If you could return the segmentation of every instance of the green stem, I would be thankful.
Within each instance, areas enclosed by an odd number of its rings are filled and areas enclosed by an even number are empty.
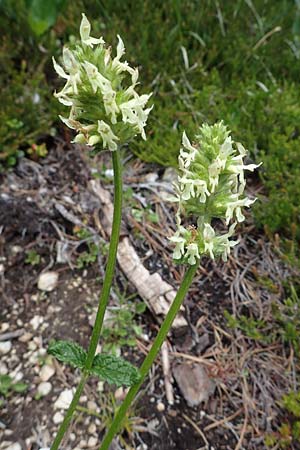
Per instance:
[[[127,411],[145,379],[163,343],[182,304],[186,294],[193,280],[195,274],[200,263],[194,265],[189,267],[185,274],[184,278],[175,298],[155,339],[151,348],[140,369],[140,373],[141,377],[138,383],[131,387],[125,399],[119,409],[105,437],[99,450],[108,450],[109,447],[114,437],[120,428]]]
[[[114,176],[114,207],[112,228],[107,265],[103,286],[100,298],[95,322],[89,347],[85,367],[88,371],[91,369],[99,340],[109,296],[115,270],[121,223],[122,209],[122,171],[119,150],[112,152]]]
[[[88,378],[88,373],[83,373],[79,384],[75,392],[74,396],[65,416],[63,421],[61,424],[57,434],[53,443],[50,450],[57,450],[64,436],[67,431],[78,403],[86,382]]]
[[[89,346],[83,375],[75,393],[73,399],[64,419],[59,429],[56,437],[51,447],[51,450],[58,450],[60,444],[69,426],[79,401],[82,392],[89,375],[89,372],[92,366],[102,327],[104,316],[108,301],[112,282],[115,270],[117,251],[120,233],[122,209],[122,170],[119,150],[112,152],[112,156],[114,175],[114,208],[112,228],[107,265],[101,293],[99,300],[98,308],[95,322]]]

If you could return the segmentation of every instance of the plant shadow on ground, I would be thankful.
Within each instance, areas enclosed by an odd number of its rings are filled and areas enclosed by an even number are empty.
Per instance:
[[[27,384],[28,390],[3,399],[1,421],[6,428],[1,432],[3,442],[19,442],[34,449],[48,445],[60,419],[60,411],[54,405],[62,391],[70,389],[78,380],[78,374],[54,362],[45,352],[50,339],[73,339],[86,348],[91,329],[91,322],[101,288],[106,252],[102,251],[88,265],[78,270],[77,258],[89,249],[85,241],[86,235],[78,234],[78,228],[85,229],[102,250],[107,239],[101,226],[101,204],[89,189],[89,180],[93,179],[84,151],[57,142],[44,160],[36,163],[24,158],[14,170],[3,176],[0,210],[2,229],[0,251],[2,270],[1,286],[3,301],[1,311],[2,332],[23,330],[22,335],[11,340],[13,348],[1,359],[1,372]],[[141,448],[142,441],[151,449],[182,449],[195,450],[206,446],[205,440],[216,449],[234,449],[241,438],[246,449],[266,449],[266,440],[277,434],[281,421],[291,424],[289,415],[282,405],[282,396],[294,389],[299,369],[296,355],[291,343],[274,331],[272,340],[265,339],[279,325],[273,311],[282,311],[285,293],[282,281],[297,276],[278,257],[274,248],[254,231],[253,225],[249,222],[241,232],[241,242],[226,265],[204,261],[185,303],[185,316],[189,325],[183,330],[174,330],[169,339],[169,356],[173,366],[179,363],[201,364],[216,387],[214,395],[197,407],[189,407],[183,398],[178,385],[174,382],[175,405],[168,405],[165,395],[164,376],[160,359],[155,365],[139,399],[128,419],[123,438],[128,448]],[[157,170],[156,166],[131,159],[127,164],[124,175],[125,186],[130,187],[132,194],[125,203],[123,230],[151,273],[158,272],[171,284],[178,287],[182,273],[181,268],[173,264],[167,238],[175,227],[173,206],[163,200],[162,190],[170,183],[163,180],[165,174],[162,170],[154,185],[151,180]],[[104,424],[109,423],[113,407],[124,397],[124,391],[112,389],[110,394],[107,386],[92,378],[84,393],[67,448],[83,448],[101,438]],[[137,349],[126,346],[121,354],[138,366],[157,331],[158,319],[148,310],[136,319],[143,332],[137,336]],[[52,292],[42,292],[36,286],[40,272],[49,270],[58,272],[59,283]],[[50,378],[51,390],[46,396],[38,396],[42,367],[51,365],[57,373]],[[115,279],[119,290],[129,296],[136,294],[118,268]],[[95,164],[99,167],[110,168],[105,153]],[[112,192],[111,179],[107,178],[104,171],[101,182]],[[118,305],[118,292],[113,290],[110,307]],[[239,324],[232,329],[224,310]],[[30,250],[40,256],[40,261],[27,257]],[[290,448],[297,449],[297,443],[291,441]],[[255,188],[257,181],[253,179],[250,190]],[[245,329],[244,316],[250,318]],[[143,188],[136,187],[138,180],[142,182]],[[108,402],[109,394],[114,401]]]

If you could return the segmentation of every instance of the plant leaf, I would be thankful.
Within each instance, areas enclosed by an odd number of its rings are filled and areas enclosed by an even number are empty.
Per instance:
[[[26,3],[28,10],[28,19],[29,25],[33,32],[38,36],[42,35],[45,31],[54,25],[60,12],[62,11],[65,5],[65,0],[27,0]]]
[[[78,344],[74,342],[65,341],[60,339],[59,341],[55,341],[49,344],[48,353],[52,355],[57,359],[62,362],[69,364],[74,367],[82,369],[85,363],[87,354],[85,350]]]
[[[111,384],[116,384],[118,387],[122,385],[126,386],[130,386],[134,384],[139,381],[140,375],[137,369],[132,365],[126,361],[122,358],[110,355],[97,354],[94,359],[91,371],[91,373],[97,376]]]

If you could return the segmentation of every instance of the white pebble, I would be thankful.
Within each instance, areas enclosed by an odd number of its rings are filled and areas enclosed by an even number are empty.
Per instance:
[[[10,328],[10,324],[8,322],[4,322],[3,324],[2,322],[1,328],[1,332],[5,332],[6,331]]]
[[[39,395],[43,397],[47,395],[51,392],[52,388],[52,386],[50,382],[43,382],[38,385],[38,389],[37,390]]]
[[[8,372],[8,368],[6,364],[4,362],[0,361],[0,375],[6,375]]]
[[[68,409],[69,405],[70,406],[73,396],[73,389],[65,389],[67,390],[62,391],[58,398],[54,404],[54,408],[59,409]]]
[[[40,275],[38,281],[38,288],[43,291],[49,292],[53,291],[56,287],[58,282],[58,273],[53,271],[49,271],[41,274]]]
[[[33,336],[33,334],[28,332],[25,333],[21,336],[20,336],[18,340],[21,342],[25,343],[29,341],[30,341]]]
[[[96,432],[97,428],[95,424],[93,423],[88,427],[88,431],[90,434],[94,434]]]
[[[99,440],[95,437],[90,437],[88,440],[88,444],[87,442],[88,447],[95,447],[97,445],[98,441]]]
[[[48,381],[54,374],[55,373],[55,369],[51,366],[46,364],[46,365],[43,366],[40,372],[40,379],[44,382]]]
[[[60,412],[56,412],[53,417],[53,420],[54,424],[58,424],[62,422],[64,418],[62,414]]]
[[[159,412],[163,412],[165,410],[165,406],[164,403],[160,402],[157,404],[157,409]]]
[[[12,347],[12,345],[11,341],[2,341],[4,342],[0,342],[0,354],[5,354],[9,353]]]
[[[118,388],[117,389],[114,394],[115,399],[117,400],[121,400],[124,396],[124,390],[122,386]]]
[[[12,444],[7,447],[6,446],[6,450],[22,450],[22,448],[20,444],[18,443],[14,443]]]
[[[30,321],[30,323],[33,329],[36,330],[37,330],[39,326],[43,323],[43,318],[41,316],[37,315],[35,315]]]

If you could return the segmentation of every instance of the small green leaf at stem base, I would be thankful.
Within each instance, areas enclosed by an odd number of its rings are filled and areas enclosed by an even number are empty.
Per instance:
[[[140,374],[136,368],[128,362],[121,358],[111,355],[97,354],[94,359],[93,364],[91,370],[91,374],[95,375],[102,379],[110,384],[114,384],[118,386],[118,387],[122,385],[127,386],[131,386],[138,382],[140,378]]]
[[[80,345],[74,342],[61,340],[57,341],[54,341],[49,344],[48,353],[53,356],[60,361],[69,364],[74,367],[78,368],[83,369],[85,364],[87,353]]]

